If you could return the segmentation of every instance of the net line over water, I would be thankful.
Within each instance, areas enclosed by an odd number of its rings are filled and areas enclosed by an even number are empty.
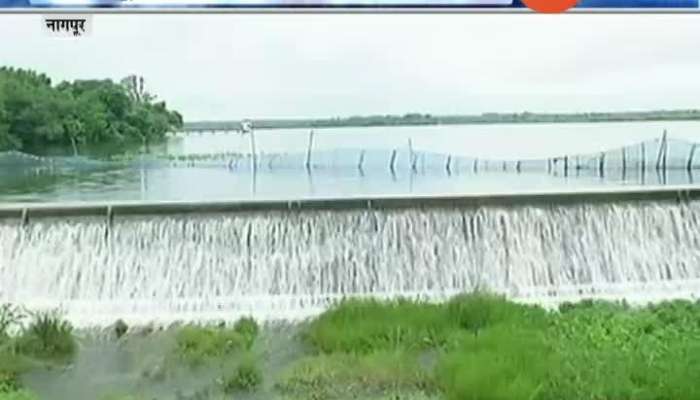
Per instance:
[[[438,301],[457,293],[482,288],[505,294],[514,299],[548,305],[563,301],[592,297],[645,302],[677,297],[694,298],[700,293],[700,202],[642,202],[612,204],[496,207],[459,207],[383,210],[307,210],[159,217],[120,217],[108,229],[103,218],[81,218],[70,220],[40,219],[23,226],[14,220],[0,223],[0,303],[13,302],[34,309],[61,307],[77,326],[106,325],[121,317],[131,323],[228,320],[247,314],[262,319],[298,319],[313,315],[345,296],[412,297]]]
[[[345,148],[314,150],[314,133],[309,133],[308,148],[303,151],[281,152],[269,152],[255,147],[253,133],[245,134],[252,139],[249,148],[238,151],[223,151],[200,154],[154,154],[136,155],[118,160],[106,161],[95,160],[85,157],[43,157],[14,151],[0,152],[0,168],[21,167],[40,169],[75,170],[87,170],[113,166],[129,166],[137,168],[188,167],[209,168],[225,168],[244,171],[257,170],[290,170],[299,169],[314,170],[355,169],[365,172],[387,171],[392,173],[403,172],[416,173],[439,170],[448,174],[454,173],[502,171],[515,172],[540,172],[562,176],[572,176],[582,174],[598,176],[623,171],[632,176],[643,174],[647,171],[692,170],[700,169],[699,143],[681,139],[674,139],[664,131],[659,138],[593,153],[579,153],[553,154],[549,157],[530,159],[474,157],[415,149],[409,141],[389,149],[351,147]]]

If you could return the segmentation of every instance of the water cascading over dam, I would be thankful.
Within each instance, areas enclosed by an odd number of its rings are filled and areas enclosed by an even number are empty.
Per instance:
[[[564,204],[476,205],[447,204],[431,207],[270,210],[223,213],[152,216],[117,216],[109,226],[102,217],[42,218],[23,224],[17,219],[0,220],[0,303],[12,302],[33,309],[59,308],[78,326],[107,325],[120,318],[132,323],[231,320],[243,314],[262,319],[294,319],[313,315],[344,296],[413,297],[436,300],[477,288],[490,289],[520,300],[549,304],[588,297],[625,298],[635,303],[700,294],[700,201],[639,202],[603,202]]]

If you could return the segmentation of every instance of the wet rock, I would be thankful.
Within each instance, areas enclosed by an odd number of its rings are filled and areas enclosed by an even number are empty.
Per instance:
[[[129,328],[128,326],[123,320],[119,319],[115,323],[113,327],[113,331],[117,339],[119,339],[123,337],[127,332]]]

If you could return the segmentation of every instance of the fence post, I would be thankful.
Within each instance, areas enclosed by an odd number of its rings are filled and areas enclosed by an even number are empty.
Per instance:
[[[417,172],[417,158],[414,153],[413,150],[412,145],[412,141],[409,137],[408,141],[409,155],[409,164],[410,168],[413,172]]]
[[[697,147],[697,143],[696,143],[692,145],[687,163],[686,167],[687,171],[691,171],[693,168],[693,160],[695,152]]]
[[[664,129],[661,140],[658,153],[657,154],[656,168],[657,170],[661,169],[663,162],[663,167],[665,170],[665,157],[667,137],[667,133],[666,129]]]
[[[305,165],[307,171],[311,169],[311,158],[313,142],[314,132],[313,130],[310,130],[309,134],[309,138],[307,151],[307,155]]]
[[[363,170],[363,165],[365,154],[365,150],[362,150],[359,157],[357,168],[361,171]]]
[[[251,166],[254,174],[257,168],[257,158],[255,141],[254,130],[251,129],[250,133],[250,137],[251,159]]]

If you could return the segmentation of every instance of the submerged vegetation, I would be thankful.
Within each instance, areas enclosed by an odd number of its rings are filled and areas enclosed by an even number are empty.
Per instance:
[[[154,358],[133,368],[146,368],[132,392],[116,395],[104,392],[103,399],[203,399],[244,398],[300,399],[335,399],[562,400],[694,400],[700,398],[700,303],[678,300],[635,309],[623,303],[588,301],[561,305],[558,310],[549,311],[536,306],[517,304],[488,293],[460,295],[441,305],[414,301],[345,300],[316,318],[294,327],[294,337],[284,342],[282,330],[259,326],[253,318],[243,318],[230,325],[208,326],[184,325],[142,337],[130,332],[117,341],[124,347],[142,340],[142,346],[131,347],[131,353],[143,359],[149,348]],[[0,336],[3,355],[0,367],[0,400],[35,399],[22,384],[27,368],[43,368],[36,360],[71,363],[70,329],[55,313],[30,317],[20,330]],[[143,387],[172,386],[176,381],[193,387],[190,394],[150,392]],[[13,323],[2,322],[17,318],[16,310],[7,308],[0,320],[6,332]],[[22,364],[7,361],[5,357],[24,358],[24,370],[9,366]]]
[[[142,144],[161,140],[169,130],[181,127],[183,123],[181,114],[168,109],[165,102],[156,100],[156,96],[145,90],[143,78],[132,75],[117,83],[110,80],[79,80],[72,82],[64,82],[54,85],[49,77],[31,70],[0,67],[0,151],[19,150],[30,153],[42,150],[46,146],[64,147],[77,154],[81,146],[110,145],[113,150],[131,143]]]

